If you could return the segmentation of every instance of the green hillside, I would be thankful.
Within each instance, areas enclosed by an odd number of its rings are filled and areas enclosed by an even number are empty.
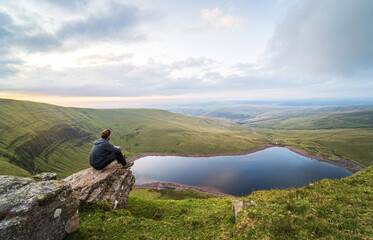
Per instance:
[[[194,106],[174,108],[170,108],[171,111],[198,116],[206,116],[224,118],[234,120],[239,120],[242,122],[248,121],[249,122],[274,121],[272,120],[281,121],[291,118],[311,116],[322,115],[334,113],[340,113],[356,111],[373,111],[373,104],[365,104],[363,105],[332,106],[322,107],[316,107],[312,106],[304,107],[275,106],[267,105],[233,105],[228,107],[226,106],[209,106],[205,107],[199,106]]]
[[[373,166],[367,167],[373,164],[373,138],[372,113],[367,109],[356,111],[310,114],[284,117],[274,120],[272,115],[241,125],[223,119],[194,117],[162,110],[150,109],[102,109],[68,108],[31,102],[0,99],[0,174],[27,176],[40,171],[50,171],[58,173],[59,177],[65,177],[81,169],[89,167],[88,158],[92,143],[103,128],[113,129],[112,143],[123,147],[126,154],[131,157],[143,152],[202,153],[219,153],[240,152],[259,147],[268,142],[292,145],[313,154],[336,158],[341,157],[357,162],[367,168],[347,178],[340,180],[323,180],[299,189],[258,191],[239,199],[256,201],[258,207],[247,207],[235,222],[232,211],[232,198],[220,198],[188,191],[178,192],[167,190],[153,190],[139,189],[131,192],[128,209],[112,210],[107,204],[100,202],[80,205],[80,229],[67,239],[164,239],[370,239],[373,235]]]
[[[55,172],[61,177],[67,176],[79,170],[89,167],[88,159],[92,144],[95,139],[99,138],[99,134],[102,129],[109,128],[113,130],[113,134],[111,142],[115,145],[122,146],[126,155],[132,157],[142,152],[164,152],[197,154],[210,153],[239,152],[258,147],[265,143],[266,139],[262,136],[253,134],[244,127],[237,125],[225,120],[193,117],[163,110],[149,109],[101,109],[67,108],[46,104],[31,102],[0,99],[0,174],[25,175],[42,171],[50,171]]]
[[[275,117],[267,119],[252,120],[248,121],[253,125],[258,127],[276,129],[297,129],[301,130],[320,129],[352,128],[373,128],[373,110],[361,110],[359,111],[344,112],[334,113],[330,113],[320,114],[308,116],[284,117]]]
[[[243,106],[221,107],[209,107],[201,108],[195,107],[172,109],[178,111],[196,113],[203,110],[203,115],[219,118],[225,118],[253,128],[253,132],[266,137],[268,142],[295,146],[297,148],[304,150],[310,154],[315,155],[334,158],[344,158],[357,163],[362,166],[365,167],[373,164],[373,104],[367,104],[365,105],[335,106],[321,107],[289,107],[263,106]]]
[[[249,125],[256,128],[257,133],[268,137],[269,141],[290,145],[304,150],[313,155],[317,155],[335,158],[344,158],[355,162],[364,167],[369,166],[373,164],[373,110],[361,110],[359,111],[353,111],[333,113],[327,113],[308,116],[289,117],[277,118],[266,120],[251,121]]]
[[[109,128],[113,130],[112,143],[122,147],[128,159],[142,152],[155,152],[189,154],[231,153],[245,151],[259,147],[266,143],[273,143],[277,142],[294,146],[304,150],[313,155],[336,158],[342,157],[360,164],[362,166],[368,166],[373,164],[373,111],[368,110],[371,105],[354,106],[359,111],[351,111],[352,107],[331,107],[318,109],[302,110],[304,115],[294,108],[287,119],[284,108],[276,111],[272,107],[270,112],[263,113],[261,121],[258,117],[242,125],[220,118],[194,117],[182,114],[156,109],[104,109],[70,108],[32,102],[0,99],[0,174],[8,174],[26,176],[43,171],[49,171],[56,172],[61,178],[85,168],[89,167],[88,158],[93,141],[98,138],[102,129]],[[242,108],[234,114],[244,114]],[[256,114],[261,111],[256,107]],[[342,112],[327,112],[338,110]]]
[[[299,130],[264,129],[260,128],[255,130],[259,135],[268,136],[268,141],[280,143],[287,145],[291,145],[299,149],[302,149],[312,155],[336,158],[342,157],[351,161],[355,162],[364,167],[373,165],[373,128],[363,129],[345,129]]]
[[[188,192],[173,192],[169,190],[156,191],[152,190],[133,190],[130,195],[128,208],[120,210],[111,210],[109,206],[103,203],[84,204],[80,209],[80,227],[79,231],[70,235],[67,239],[195,239],[372,239],[373,233],[373,165],[347,178],[339,180],[323,180],[299,189],[263,191],[257,191],[246,197],[240,199],[245,201],[249,200],[257,202],[258,206],[246,207],[235,223],[232,210],[232,198],[206,198],[206,196]]]

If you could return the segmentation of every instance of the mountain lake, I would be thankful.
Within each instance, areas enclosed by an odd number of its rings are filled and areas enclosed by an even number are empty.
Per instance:
[[[338,179],[346,177],[353,173],[345,168],[302,156],[287,149],[282,147],[272,147],[261,151],[240,156],[193,157],[165,156],[148,156],[136,160],[132,170],[136,178],[136,184],[140,184],[154,182],[170,182],[174,183],[215,189],[222,192],[238,196],[245,196],[256,190],[285,189],[296,187],[301,187],[310,183],[323,179]]]

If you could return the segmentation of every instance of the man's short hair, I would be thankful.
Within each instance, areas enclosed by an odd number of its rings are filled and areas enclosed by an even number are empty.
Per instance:
[[[101,133],[101,137],[105,139],[106,139],[110,136],[111,132],[111,130],[107,129],[103,130]]]

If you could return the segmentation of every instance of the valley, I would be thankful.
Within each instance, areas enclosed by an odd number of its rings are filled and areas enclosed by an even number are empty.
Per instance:
[[[156,109],[103,109],[69,108],[33,102],[0,99],[0,154],[1,174],[11,174],[26,176],[43,171],[49,171],[56,172],[62,178],[80,170],[89,167],[88,158],[92,142],[97,139],[100,131],[105,128],[113,129],[112,144],[122,146],[128,159],[136,156],[141,153],[199,154],[229,154],[240,153],[262,147],[265,143],[290,145],[306,152],[311,155],[337,159],[342,158],[365,167],[373,164],[373,111],[369,110],[371,105],[362,105],[343,107],[324,107],[320,109],[292,110],[292,113],[285,109],[275,111],[271,108],[264,107],[260,112],[257,106],[253,114],[260,114],[253,119],[240,119],[241,124],[236,124],[234,120],[230,119],[206,117],[198,117]],[[232,113],[238,112],[233,108]],[[288,118],[284,117],[289,114]]]
[[[68,236],[68,239],[120,239],[124,236],[135,239],[216,238],[233,239],[296,238],[300,239],[331,238],[347,239],[352,238],[368,239],[372,232],[372,178],[373,132],[371,113],[368,106],[352,106],[345,111],[313,113],[309,115],[304,112],[286,117],[283,113],[276,115],[262,110],[262,115],[251,118],[255,114],[231,115],[236,119],[225,119],[218,115],[211,117],[198,117],[156,109],[104,109],[70,108],[32,102],[0,99],[0,174],[5,175],[30,176],[38,172],[47,171],[56,172],[59,178],[63,178],[82,169],[89,168],[88,158],[92,144],[103,128],[113,129],[112,143],[123,147],[126,157],[134,159],[152,154],[160,155],[205,156],[240,155],[245,152],[254,152],[267,146],[285,146],[293,151],[325,160],[337,159],[358,164],[364,169],[348,177],[338,180],[322,180],[297,189],[261,191],[254,191],[249,195],[237,198],[244,201],[255,201],[258,206],[246,208],[235,222],[232,212],[232,202],[236,197],[223,197],[191,191],[189,185],[176,191],[169,189],[158,190],[158,184],[145,189],[132,189],[127,209],[113,210],[104,202],[85,203],[80,206],[80,230]],[[239,119],[235,117],[248,115],[252,116],[248,119]],[[207,188],[201,192],[212,193]],[[176,189],[181,185],[172,185]],[[164,188],[171,188],[169,184]]]

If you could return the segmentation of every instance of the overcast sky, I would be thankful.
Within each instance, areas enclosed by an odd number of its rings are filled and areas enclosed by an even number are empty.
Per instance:
[[[224,1],[180,0],[71,0],[67,1],[45,0],[0,0],[0,97],[6,98],[27,99],[70,106],[105,106],[112,107],[145,106],[160,102],[166,102],[239,99],[246,100],[324,98],[351,99],[373,99],[373,0],[265,0],[261,1],[247,0]]]

